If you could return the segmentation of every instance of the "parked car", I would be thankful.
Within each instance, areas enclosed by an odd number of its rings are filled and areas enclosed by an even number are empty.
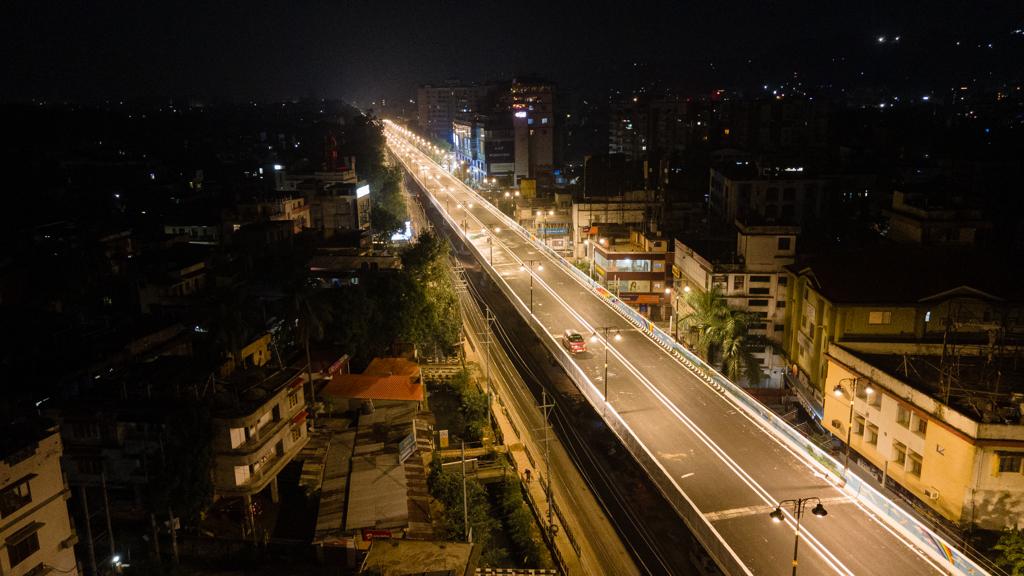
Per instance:
[[[586,341],[580,333],[572,329],[566,329],[562,338],[562,345],[572,354],[578,354],[586,351]]]

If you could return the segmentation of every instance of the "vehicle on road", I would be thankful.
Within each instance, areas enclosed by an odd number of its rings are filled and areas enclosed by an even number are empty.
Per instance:
[[[566,329],[562,338],[562,345],[572,354],[576,354],[586,352],[586,341],[580,333],[572,329]]]

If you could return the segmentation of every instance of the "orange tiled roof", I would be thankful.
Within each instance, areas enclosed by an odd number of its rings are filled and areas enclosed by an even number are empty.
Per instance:
[[[399,357],[387,357],[383,358],[374,358],[362,374],[371,375],[387,376],[391,375],[411,377],[419,375],[419,365],[415,362]]]
[[[335,374],[328,385],[322,390],[322,395],[331,397],[382,400],[424,401],[424,393],[422,384],[418,382],[412,382],[409,378],[400,376],[380,376],[361,374]]]

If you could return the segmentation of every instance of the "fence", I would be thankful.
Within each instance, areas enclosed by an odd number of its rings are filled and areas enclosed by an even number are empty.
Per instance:
[[[823,472],[843,481],[843,490],[852,498],[863,504],[953,573],[967,575],[990,574],[981,565],[984,561],[971,558],[853,473],[844,474],[842,465],[826,451],[812,443],[785,421],[655,325],[621,301],[581,270],[569,262],[469,187],[463,187],[508,228],[530,243],[563,270],[592,291],[625,319],[680,361],[687,369],[744,411],[777,439]],[[731,574],[750,574],[746,567],[625,422],[614,410],[607,410],[600,392],[561,346],[551,338],[540,339],[631,453],[644,468],[690,529],[723,570]],[[502,277],[485,264],[484,269],[537,334],[543,335],[547,332]],[[435,208],[462,238],[480,263],[489,261],[469,239],[465,229],[447,213],[415,172],[406,166]]]

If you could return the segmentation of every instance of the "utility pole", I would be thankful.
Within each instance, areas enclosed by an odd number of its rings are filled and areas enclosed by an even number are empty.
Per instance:
[[[108,538],[111,560],[116,556],[116,548],[113,534],[109,503],[105,473],[106,472],[101,472],[101,483],[103,494]]]
[[[544,417],[544,462],[547,479],[545,487],[547,503],[547,520],[549,533],[553,534],[553,517],[554,507],[552,491],[552,479],[550,465],[549,432],[550,434],[550,413],[554,405],[553,400],[550,404],[548,401],[546,390],[542,390],[542,403],[541,407]]]
[[[487,402],[487,408],[488,424],[491,425],[491,383],[489,374],[491,365],[493,358],[491,349],[492,337],[493,333],[491,327],[495,318],[489,307],[485,305],[485,318],[486,330],[485,335],[486,339],[484,343],[486,360],[485,369],[486,396]]]
[[[91,523],[91,519],[88,506],[87,491],[86,486],[82,485],[80,488],[80,493],[84,518],[85,520],[86,536],[91,572],[94,576],[99,574],[96,558]]]
[[[155,557],[158,564],[162,563],[161,562],[160,550],[159,537],[159,533],[156,520],[155,514],[151,513],[150,515],[152,532],[153,532],[153,537],[155,552]]]
[[[468,518],[468,510],[467,489],[465,463],[465,451],[464,440],[460,440],[461,452],[462,485],[463,506],[464,510],[464,529],[467,540],[468,543],[472,544],[472,538],[469,527]]]
[[[169,523],[174,564],[179,565],[179,554],[176,533],[176,520],[170,507],[168,507]]]

